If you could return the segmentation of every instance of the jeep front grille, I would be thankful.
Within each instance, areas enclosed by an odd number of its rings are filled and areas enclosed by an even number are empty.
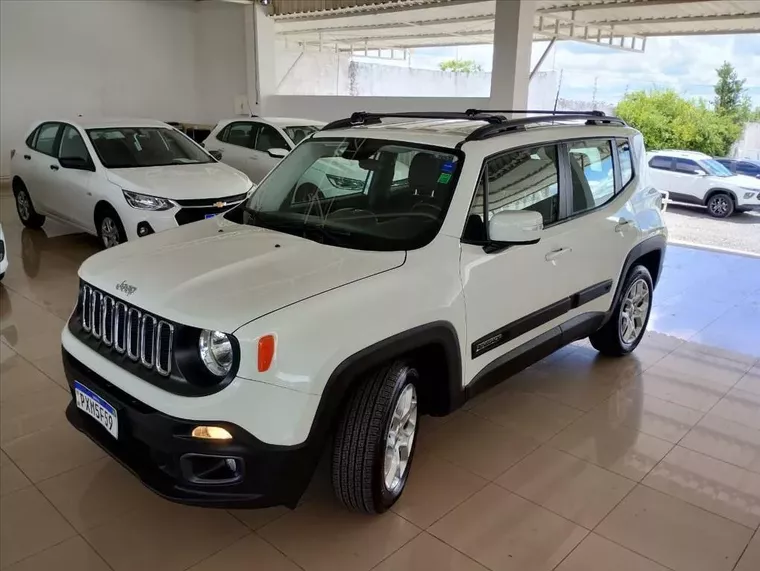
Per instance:
[[[174,325],[101,292],[83,283],[80,293],[80,301],[79,314],[83,333],[101,342],[101,352],[112,351],[126,356],[132,361],[141,363],[145,368],[155,371],[164,376],[170,376],[173,357]]]

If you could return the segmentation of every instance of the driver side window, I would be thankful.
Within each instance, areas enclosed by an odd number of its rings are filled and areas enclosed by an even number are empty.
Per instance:
[[[693,175],[697,173],[695,172],[701,169],[698,164],[694,161],[686,159],[682,159],[678,158],[676,161],[675,169],[677,173]]]
[[[66,159],[80,159],[89,162],[90,158],[89,153],[82,137],[77,129],[70,125],[66,125],[61,139],[58,157]]]

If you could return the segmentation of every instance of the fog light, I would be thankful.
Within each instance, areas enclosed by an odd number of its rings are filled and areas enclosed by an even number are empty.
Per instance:
[[[149,235],[155,233],[149,223],[142,221],[137,226],[137,234],[141,237]]]
[[[213,426],[196,426],[192,432],[192,437],[203,439],[226,440],[232,440],[232,435],[227,430],[221,427]]]

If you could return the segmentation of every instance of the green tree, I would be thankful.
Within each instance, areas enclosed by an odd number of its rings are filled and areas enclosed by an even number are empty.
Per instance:
[[[617,115],[642,132],[647,146],[651,150],[667,148],[700,151],[714,156],[727,154],[732,144],[740,137],[742,130],[742,123],[732,116],[716,112],[709,103],[703,100],[693,101],[685,99],[672,89],[662,90],[638,91],[626,94],[617,107]]]
[[[714,88],[716,96],[714,100],[715,110],[720,113],[736,115],[741,113],[746,107],[747,100],[744,86],[746,79],[739,79],[738,74],[731,63],[725,61],[716,71],[718,75],[718,80]]]
[[[457,73],[479,73],[483,71],[482,66],[473,60],[448,59],[442,62],[439,65],[440,70],[445,71],[449,71]]]

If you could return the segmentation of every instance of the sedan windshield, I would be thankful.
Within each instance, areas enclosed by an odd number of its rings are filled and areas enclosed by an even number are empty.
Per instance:
[[[304,138],[320,129],[320,127],[315,125],[300,125],[298,126],[290,126],[284,127],[284,129],[289,138],[296,144],[300,143]]]
[[[306,140],[287,156],[266,178],[250,198],[243,212],[230,213],[231,220],[241,215],[242,222],[291,234],[340,247],[371,250],[407,250],[421,247],[431,241],[440,228],[450,203],[462,161],[461,152],[404,142],[361,138],[332,139],[321,138]]]
[[[733,176],[733,173],[726,167],[722,164],[716,160],[712,159],[705,159],[698,161],[699,165],[706,170],[709,175],[724,177]]]
[[[106,168],[131,168],[210,163],[214,160],[198,145],[174,129],[157,127],[120,127],[116,128],[102,128],[86,130],[100,160]]]

